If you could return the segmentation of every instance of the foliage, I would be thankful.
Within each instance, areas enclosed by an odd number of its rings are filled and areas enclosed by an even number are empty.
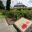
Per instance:
[[[6,9],[6,10],[10,10],[10,5],[11,1],[9,0],[7,0]]]
[[[10,9],[10,11],[6,12],[5,15],[9,17],[15,17],[17,19],[21,18],[19,17],[24,17],[30,19],[32,19],[32,8],[12,8],[14,9]]]
[[[0,9],[5,9],[4,5],[3,4],[1,0],[0,2]]]

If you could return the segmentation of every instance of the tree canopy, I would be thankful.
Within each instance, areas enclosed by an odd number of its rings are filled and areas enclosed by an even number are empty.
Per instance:
[[[6,10],[10,10],[10,6],[11,0],[7,0],[6,6]]]
[[[0,9],[5,9],[4,5],[3,4],[1,0],[0,2]]]

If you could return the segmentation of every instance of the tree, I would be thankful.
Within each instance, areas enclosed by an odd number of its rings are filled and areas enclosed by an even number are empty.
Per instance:
[[[7,0],[6,6],[6,10],[10,10],[10,6],[11,0]]]
[[[0,2],[0,9],[5,9],[4,5],[3,4],[1,0]]]

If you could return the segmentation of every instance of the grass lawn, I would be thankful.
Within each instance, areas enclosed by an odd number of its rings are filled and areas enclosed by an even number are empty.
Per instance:
[[[0,11],[0,17],[5,17],[5,14],[4,16],[1,9]]]

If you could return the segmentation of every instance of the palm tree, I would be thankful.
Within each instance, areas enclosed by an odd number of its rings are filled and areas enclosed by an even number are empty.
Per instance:
[[[6,6],[6,10],[10,10],[10,6],[11,0],[7,0]]]

